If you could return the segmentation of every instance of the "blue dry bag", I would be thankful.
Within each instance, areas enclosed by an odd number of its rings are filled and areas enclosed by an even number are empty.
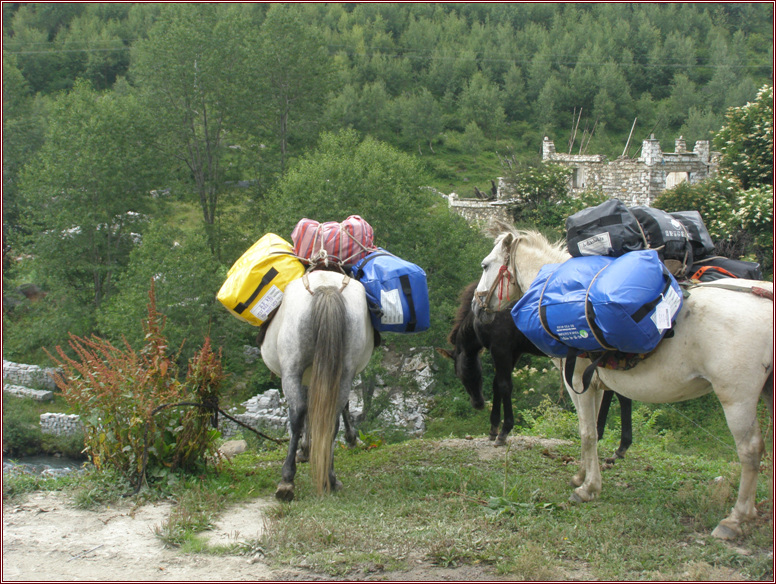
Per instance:
[[[602,256],[574,257],[561,264],[550,264],[543,267],[529,289],[512,310],[513,319],[517,327],[542,351],[553,357],[566,357],[570,348],[590,352],[613,350],[629,353],[647,353],[653,350],[671,327],[682,305],[682,293],[675,279],[666,269],[654,250],[632,251],[617,258]]]
[[[379,247],[378,251],[371,253],[357,263],[353,268],[353,277],[360,281],[365,287],[372,323],[375,329],[382,332],[412,333],[426,331],[430,326],[430,310],[426,274],[419,266],[398,257]]]

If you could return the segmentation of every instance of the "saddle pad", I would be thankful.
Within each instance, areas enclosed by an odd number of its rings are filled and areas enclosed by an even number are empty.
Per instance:
[[[373,327],[380,332],[415,333],[425,331],[430,327],[430,309],[426,274],[419,266],[398,257],[379,247],[378,251],[371,253],[353,267],[353,277],[360,281],[365,287]]]
[[[308,218],[301,219],[294,228],[291,236],[294,244],[293,251],[296,255],[308,264],[337,264],[347,266],[352,266],[368,254],[376,249],[374,245],[374,234],[371,225],[358,215],[352,215],[342,222],[331,221],[322,223]]]
[[[282,301],[285,288],[291,281],[301,278],[305,271],[305,267],[293,254],[291,244],[274,234],[270,233],[263,236],[240,257],[229,270],[226,278],[217,295],[218,300],[236,317],[257,327],[267,321]]]

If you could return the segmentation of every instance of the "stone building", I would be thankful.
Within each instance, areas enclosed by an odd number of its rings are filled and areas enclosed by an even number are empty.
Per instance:
[[[637,159],[623,156],[609,162],[604,155],[589,155],[557,154],[553,141],[545,136],[542,146],[542,162],[564,165],[574,170],[570,179],[570,190],[572,194],[588,190],[599,190],[608,198],[618,198],[629,206],[643,205],[648,206],[665,190],[684,182],[695,183],[710,177],[718,172],[719,153],[711,152],[709,140],[700,140],[696,142],[692,151],[688,151],[683,136],[675,140],[675,152],[663,152],[659,142],[653,135],[642,143],[641,154]]]
[[[618,198],[629,206],[649,206],[663,191],[686,181],[693,184],[717,174],[720,154],[711,150],[709,140],[700,140],[696,142],[692,151],[688,151],[683,136],[675,140],[675,152],[663,152],[658,140],[652,136],[644,141],[638,159],[622,156],[610,162],[605,155],[569,154],[557,154],[553,140],[545,137],[542,144],[542,162],[569,166],[573,171],[570,180],[570,193],[578,194],[586,190],[599,190],[608,198]],[[511,220],[510,208],[518,202],[509,195],[502,179],[499,179],[497,192],[491,197],[461,199],[454,192],[447,197],[449,207],[472,223],[482,225],[492,217],[507,220]]]

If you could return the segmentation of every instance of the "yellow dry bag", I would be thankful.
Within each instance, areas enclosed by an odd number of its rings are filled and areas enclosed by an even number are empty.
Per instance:
[[[292,245],[273,233],[268,233],[261,238],[242,255],[228,271],[226,280],[217,294],[218,300],[236,317],[255,326],[261,326],[281,303],[285,287],[292,281],[302,277],[305,271],[304,265],[293,254]]]

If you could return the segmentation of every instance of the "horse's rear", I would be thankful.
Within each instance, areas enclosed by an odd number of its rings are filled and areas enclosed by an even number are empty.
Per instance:
[[[288,452],[282,471],[282,480],[275,495],[282,500],[292,500],[296,467],[296,453],[306,415],[309,419],[311,441],[310,460],[314,481],[320,493],[341,487],[333,472],[333,443],[337,429],[337,421],[347,403],[353,379],[368,363],[375,343],[363,286],[357,281],[334,272],[314,271],[304,278],[293,282],[287,286],[282,304],[269,326],[261,348],[263,359],[270,370],[281,377],[283,391],[288,404],[291,435]]]
[[[727,538],[740,534],[740,524],[756,516],[754,501],[760,461],[764,446],[757,418],[757,403],[762,396],[773,415],[773,301],[750,292],[751,287],[772,291],[772,283],[736,280],[736,290],[711,285],[692,288],[678,317],[673,336],[662,341],[656,350],[636,367],[628,371],[598,370],[599,376],[606,386],[634,400],[657,403],[677,402],[701,396],[713,390],[719,399],[735,442],[742,468],[738,499],[731,513],[714,531],[715,536]],[[576,492],[583,498],[597,489],[586,480],[591,490],[580,487]]]

